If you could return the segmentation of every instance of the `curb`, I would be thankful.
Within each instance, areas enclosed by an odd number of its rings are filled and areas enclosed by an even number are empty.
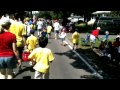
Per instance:
[[[85,57],[83,57],[78,53],[74,50],[73,51],[85,64],[89,67],[92,72],[93,70],[93,74],[91,75],[99,77],[99,79],[103,79],[103,75],[102,77],[98,72],[98,71],[95,70],[84,58]],[[72,51],[72,44],[68,38],[66,36],[65,42]]]

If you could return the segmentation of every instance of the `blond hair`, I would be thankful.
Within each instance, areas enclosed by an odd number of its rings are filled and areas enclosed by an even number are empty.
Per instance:
[[[0,33],[4,32],[2,31],[4,30],[2,26],[0,24]]]

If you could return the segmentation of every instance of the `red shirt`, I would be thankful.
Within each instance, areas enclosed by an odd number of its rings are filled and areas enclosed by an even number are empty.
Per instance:
[[[113,47],[119,47],[120,45],[120,40],[119,42],[115,41],[114,43],[113,41]]]
[[[0,57],[8,57],[6,56],[10,57],[8,56],[13,56],[14,54],[12,46],[12,43],[15,42],[16,44],[16,36],[13,34],[9,32],[2,32],[4,33],[0,33]]]
[[[95,35],[93,36],[98,37],[99,33],[99,30],[97,29],[92,31],[92,35]]]

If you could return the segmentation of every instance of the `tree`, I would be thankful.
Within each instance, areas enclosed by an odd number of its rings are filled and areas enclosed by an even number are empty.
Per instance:
[[[120,11],[111,11],[110,15],[113,17],[120,17]]]

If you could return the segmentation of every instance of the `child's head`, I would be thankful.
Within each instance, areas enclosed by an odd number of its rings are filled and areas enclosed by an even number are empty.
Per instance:
[[[39,46],[43,48],[47,46],[48,42],[48,38],[44,37],[40,37],[39,40]]]
[[[47,30],[47,28],[45,26],[43,30],[45,33]]]
[[[34,34],[34,30],[30,30],[30,34]]]

